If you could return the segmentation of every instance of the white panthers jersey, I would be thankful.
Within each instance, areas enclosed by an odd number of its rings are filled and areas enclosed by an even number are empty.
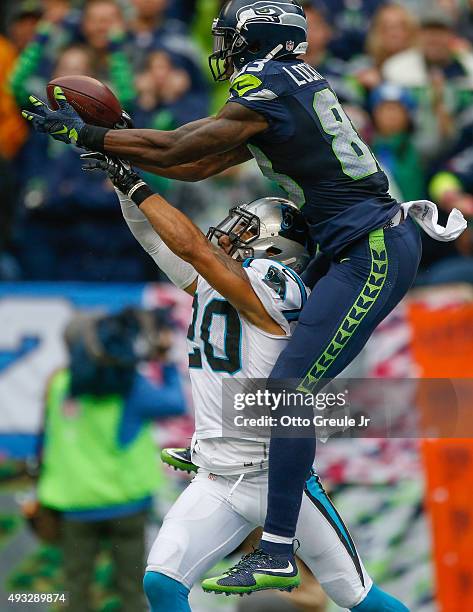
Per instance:
[[[214,438],[222,438],[222,380],[228,377],[256,379],[266,379],[271,372],[279,355],[290,340],[291,332],[308,297],[309,291],[295,272],[280,263],[264,259],[250,259],[245,262],[244,266],[252,286],[268,313],[281,327],[286,334],[278,336],[260,330],[248,321],[203,278],[199,276],[193,304],[193,319],[188,331],[189,354],[189,365],[195,414],[195,432],[193,446],[193,459],[200,467],[206,467],[215,473],[240,473],[235,464],[235,454],[244,455],[242,463],[261,466],[258,456],[267,457],[267,444],[226,438],[225,446]],[[229,467],[219,471],[214,460]],[[206,454],[212,460],[212,466],[203,458]]]

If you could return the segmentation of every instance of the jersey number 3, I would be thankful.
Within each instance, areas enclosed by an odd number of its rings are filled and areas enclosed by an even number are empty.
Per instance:
[[[325,133],[333,137],[332,146],[334,153],[341,165],[344,174],[355,180],[360,180],[378,172],[377,162],[370,149],[359,136],[335,95],[330,89],[325,89],[316,93],[314,97],[313,106],[315,112]]]
[[[200,331],[200,338],[203,344],[204,353],[207,361],[212,370],[216,372],[224,372],[228,374],[236,374],[241,368],[241,322],[238,314],[234,307],[225,300],[221,299],[213,299],[206,306],[203,313]],[[211,328],[215,316],[220,316],[224,318],[224,330],[223,355],[218,357],[215,353],[215,348],[211,341]],[[193,304],[193,318],[188,330],[187,338],[191,341],[195,341],[195,329],[199,306],[198,301],[198,295],[195,294]],[[189,368],[202,368],[202,354],[200,348],[194,348],[193,352],[189,354]]]

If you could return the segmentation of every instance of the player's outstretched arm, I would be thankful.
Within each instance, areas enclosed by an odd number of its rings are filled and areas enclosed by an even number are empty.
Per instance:
[[[117,193],[120,203],[123,216],[131,232],[142,247],[147,252],[157,265],[167,276],[174,285],[192,295],[195,293],[197,282],[197,272],[190,263],[184,261],[171,251],[156,232],[148,220],[132,200],[117,189]]]
[[[245,162],[253,157],[245,144],[227,152],[211,155],[197,161],[168,168],[163,168],[156,166],[152,166],[138,162],[134,164],[141,169],[166,178],[189,182],[196,182],[218,174],[229,168]]]
[[[212,155],[217,155],[231,151],[245,143],[254,135],[268,128],[267,120],[261,115],[239,104],[227,103],[216,116],[190,123],[172,131],[142,130],[104,130],[100,128],[89,129],[84,135],[86,139],[97,141],[87,143],[85,140],[83,146],[100,150],[115,156],[138,163],[167,168],[193,162]]]
[[[173,131],[143,130],[128,129],[118,130],[103,128],[86,124],[71,105],[67,101],[64,93],[59,86],[54,88],[54,98],[60,108],[54,111],[38,98],[29,96],[35,111],[25,110],[21,113],[37,131],[50,134],[55,139],[93,151],[101,151],[147,167],[170,168],[197,161],[207,157],[226,153],[235,149],[247,142],[252,136],[269,128],[267,120],[260,114],[239,104],[227,103],[215,117],[210,117],[187,124]],[[225,168],[217,164],[216,171],[220,171]]]
[[[246,273],[240,262],[233,259],[217,246],[211,243],[193,222],[185,215],[175,208],[159,195],[153,194],[144,200],[139,207],[168,247],[178,256],[192,265],[195,269],[215,290],[229,301],[246,319],[262,330],[277,335],[284,335],[282,329],[270,316],[254,291]]]
[[[186,262],[223,296],[249,321],[264,331],[277,335],[284,335],[283,330],[269,315],[253,289],[244,269],[240,263],[234,260],[218,247],[212,244],[189,218],[170,204],[162,197],[153,193],[140,176],[120,161],[101,154],[87,154],[82,156],[87,162],[84,169],[101,169],[107,172],[115,186],[130,200],[148,220],[165,245],[181,260]]]

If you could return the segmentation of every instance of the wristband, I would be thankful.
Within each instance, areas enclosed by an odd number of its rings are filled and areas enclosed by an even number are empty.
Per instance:
[[[148,185],[144,181],[140,181],[134,185],[127,195],[138,207],[150,196],[154,195],[154,193]]]
[[[94,152],[104,152],[104,143],[105,135],[110,129],[86,124],[80,131],[79,136],[78,145]]]

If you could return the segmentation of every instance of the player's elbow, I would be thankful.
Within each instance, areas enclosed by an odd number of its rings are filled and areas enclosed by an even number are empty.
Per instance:
[[[147,137],[148,162],[160,168],[166,169],[183,163],[177,149],[178,139],[176,135],[176,131],[171,131],[167,132],[160,132],[159,142],[155,141],[152,135]]]
[[[191,168],[184,176],[183,180],[186,182],[191,182],[193,183],[198,182],[209,177],[211,175],[203,167],[198,166]]]
[[[210,244],[206,238],[202,236],[202,240],[196,240],[183,246],[179,255],[183,260],[191,264],[195,269],[200,270],[206,267],[209,260],[213,258],[209,249]]]
[[[194,264],[198,257],[198,248],[194,243],[194,245],[190,243],[186,242],[181,242],[177,248],[173,249],[175,253],[179,258],[188,263]]]
[[[157,167],[163,169],[167,169],[172,167],[176,165],[171,156],[159,150],[153,157],[153,161]]]
[[[205,167],[201,164],[197,164],[191,167],[187,173],[187,170],[183,179],[186,182],[198,182],[207,178],[214,175],[210,167]]]

